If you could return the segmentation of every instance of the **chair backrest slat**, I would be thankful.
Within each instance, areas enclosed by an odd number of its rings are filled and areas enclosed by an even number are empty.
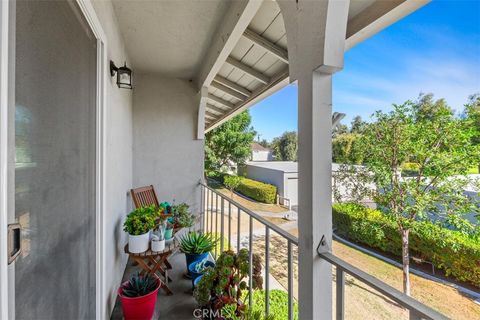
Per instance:
[[[159,207],[158,199],[157,198],[153,185],[149,185],[151,186],[148,186],[132,189],[131,190],[132,199],[136,208],[154,205],[157,207]]]

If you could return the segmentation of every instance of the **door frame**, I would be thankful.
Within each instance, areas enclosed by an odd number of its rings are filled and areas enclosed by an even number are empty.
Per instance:
[[[95,220],[96,236],[95,254],[96,308],[95,312],[97,320],[107,318],[104,300],[105,289],[104,222],[106,187],[105,181],[106,169],[105,159],[106,131],[106,84],[108,72],[107,53],[107,39],[96,13],[90,0],[75,0],[88,23],[97,40],[96,97],[96,134],[95,141],[96,145],[95,174]],[[9,168],[8,157],[8,139],[10,127],[9,122],[9,103],[12,103],[14,68],[9,67],[13,60],[12,54],[14,45],[14,39],[10,38],[11,32],[10,28],[12,14],[16,3],[12,0],[0,1],[0,130],[0,284],[0,320],[11,319],[15,311],[8,308],[13,305],[9,297],[15,289],[12,285],[8,286],[9,272],[7,256],[7,231],[9,220],[8,209],[10,205],[8,185],[9,179],[8,172]]]

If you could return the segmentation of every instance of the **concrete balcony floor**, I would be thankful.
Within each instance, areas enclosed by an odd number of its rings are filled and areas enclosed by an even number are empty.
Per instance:
[[[194,319],[193,312],[197,305],[195,300],[192,295],[191,291],[192,287],[191,281],[183,277],[186,271],[185,255],[178,253],[169,259],[169,261],[172,265],[172,270],[169,270],[168,274],[173,281],[168,284],[174,294],[168,297],[162,289],[159,290],[158,297],[153,318],[155,320],[165,320],[169,319],[182,320],[190,320]],[[120,300],[117,295],[117,298],[114,309],[112,313],[111,319],[115,320],[119,320],[123,319],[123,315]],[[132,275],[141,269],[137,266],[133,266],[130,259],[125,270],[122,282],[127,280]]]

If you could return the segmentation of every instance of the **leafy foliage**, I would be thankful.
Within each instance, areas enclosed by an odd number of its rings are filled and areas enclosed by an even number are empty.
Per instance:
[[[194,231],[189,233],[182,236],[180,240],[180,249],[183,253],[194,254],[201,254],[209,252],[215,247],[215,242],[209,234],[198,233]]]
[[[215,267],[207,269],[194,291],[194,296],[200,306],[209,308],[212,310],[223,310],[230,313],[233,319],[233,315],[237,316],[242,316],[245,311],[245,306],[241,300],[243,296],[242,292],[249,289],[246,279],[248,275],[250,266],[249,261],[249,251],[246,249],[241,249],[238,255],[231,251],[225,251],[218,257]],[[261,269],[260,257],[254,254],[252,258],[253,262],[252,284],[252,289],[261,288],[263,281],[261,274]]]
[[[159,285],[159,280],[154,276],[150,274],[141,275],[138,273],[130,278],[127,284],[122,287],[122,292],[124,296],[133,298],[138,297],[144,296],[154,291]]]
[[[270,204],[274,203],[276,198],[277,190],[276,186],[269,184],[250,179],[246,178],[243,178],[238,186],[235,190],[244,195],[255,200],[266,203]]]
[[[124,226],[123,230],[131,235],[140,235],[145,233],[155,228],[157,219],[161,216],[162,210],[159,209],[152,205],[148,207],[141,207],[136,209],[128,214],[126,221],[124,222]]]
[[[469,235],[461,232],[450,230],[428,221],[411,221],[410,226],[410,249],[413,255],[432,262],[436,267],[445,271],[447,275],[450,275],[461,281],[467,281],[480,288],[480,229]],[[363,244],[400,257],[402,253],[402,239],[396,221],[393,217],[378,210],[370,209],[354,203],[345,203],[333,205],[333,223],[337,233],[355,242]]]
[[[343,133],[345,134],[340,134],[333,138],[332,143],[332,157],[333,161],[337,163],[356,164],[361,164],[363,160],[361,150],[359,150],[359,143],[360,135],[356,133]]]
[[[172,206],[172,212],[175,218],[175,220],[179,227],[183,227],[188,228],[193,226],[195,222],[195,216],[191,213],[189,209],[189,205],[185,203],[180,203],[182,204]]]
[[[247,110],[206,134],[205,139],[205,169],[207,172],[212,171],[220,171],[225,170],[230,164],[244,164],[251,154],[251,144],[257,134],[251,126],[251,117]]]
[[[393,105],[393,111],[386,113],[379,111],[374,114],[374,122],[368,125],[361,137],[359,146],[368,174],[353,174],[348,178],[360,180],[357,184],[366,186],[372,184],[376,187],[363,189],[364,194],[391,215],[398,227],[398,231],[402,236],[403,250],[402,254],[404,269],[404,291],[409,294],[409,278],[408,274],[409,256],[409,234],[412,224],[417,220],[425,219],[434,215],[457,214],[464,213],[471,205],[465,194],[461,191],[469,181],[464,178],[451,177],[457,174],[465,174],[480,157],[480,148],[470,143],[475,130],[465,127],[463,122],[455,118],[451,109],[442,101],[431,103],[432,99],[421,97],[417,103],[408,101],[401,105]],[[418,171],[414,178],[402,178],[400,171],[402,165],[407,162],[415,162],[418,166]]]
[[[243,178],[239,176],[229,175],[230,176],[225,176],[223,180],[224,185],[233,193],[233,189],[234,191],[241,183]]]
[[[287,131],[282,134],[282,136],[273,139],[271,146],[276,160],[281,161],[297,161],[298,139],[296,131]]]

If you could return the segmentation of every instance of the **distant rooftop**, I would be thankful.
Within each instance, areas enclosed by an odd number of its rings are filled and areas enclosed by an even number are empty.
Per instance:
[[[294,173],[298,172],[298,162],[288,161],[248,161],[247,165],[265,168],[269,168],[268,169],[281,171],[289,173]],[[340,164],[332,163],[332,171],[338,171]]]
[[[270,149],[263,146],[256,142],[251,143],[252,151],[270,151]]]

